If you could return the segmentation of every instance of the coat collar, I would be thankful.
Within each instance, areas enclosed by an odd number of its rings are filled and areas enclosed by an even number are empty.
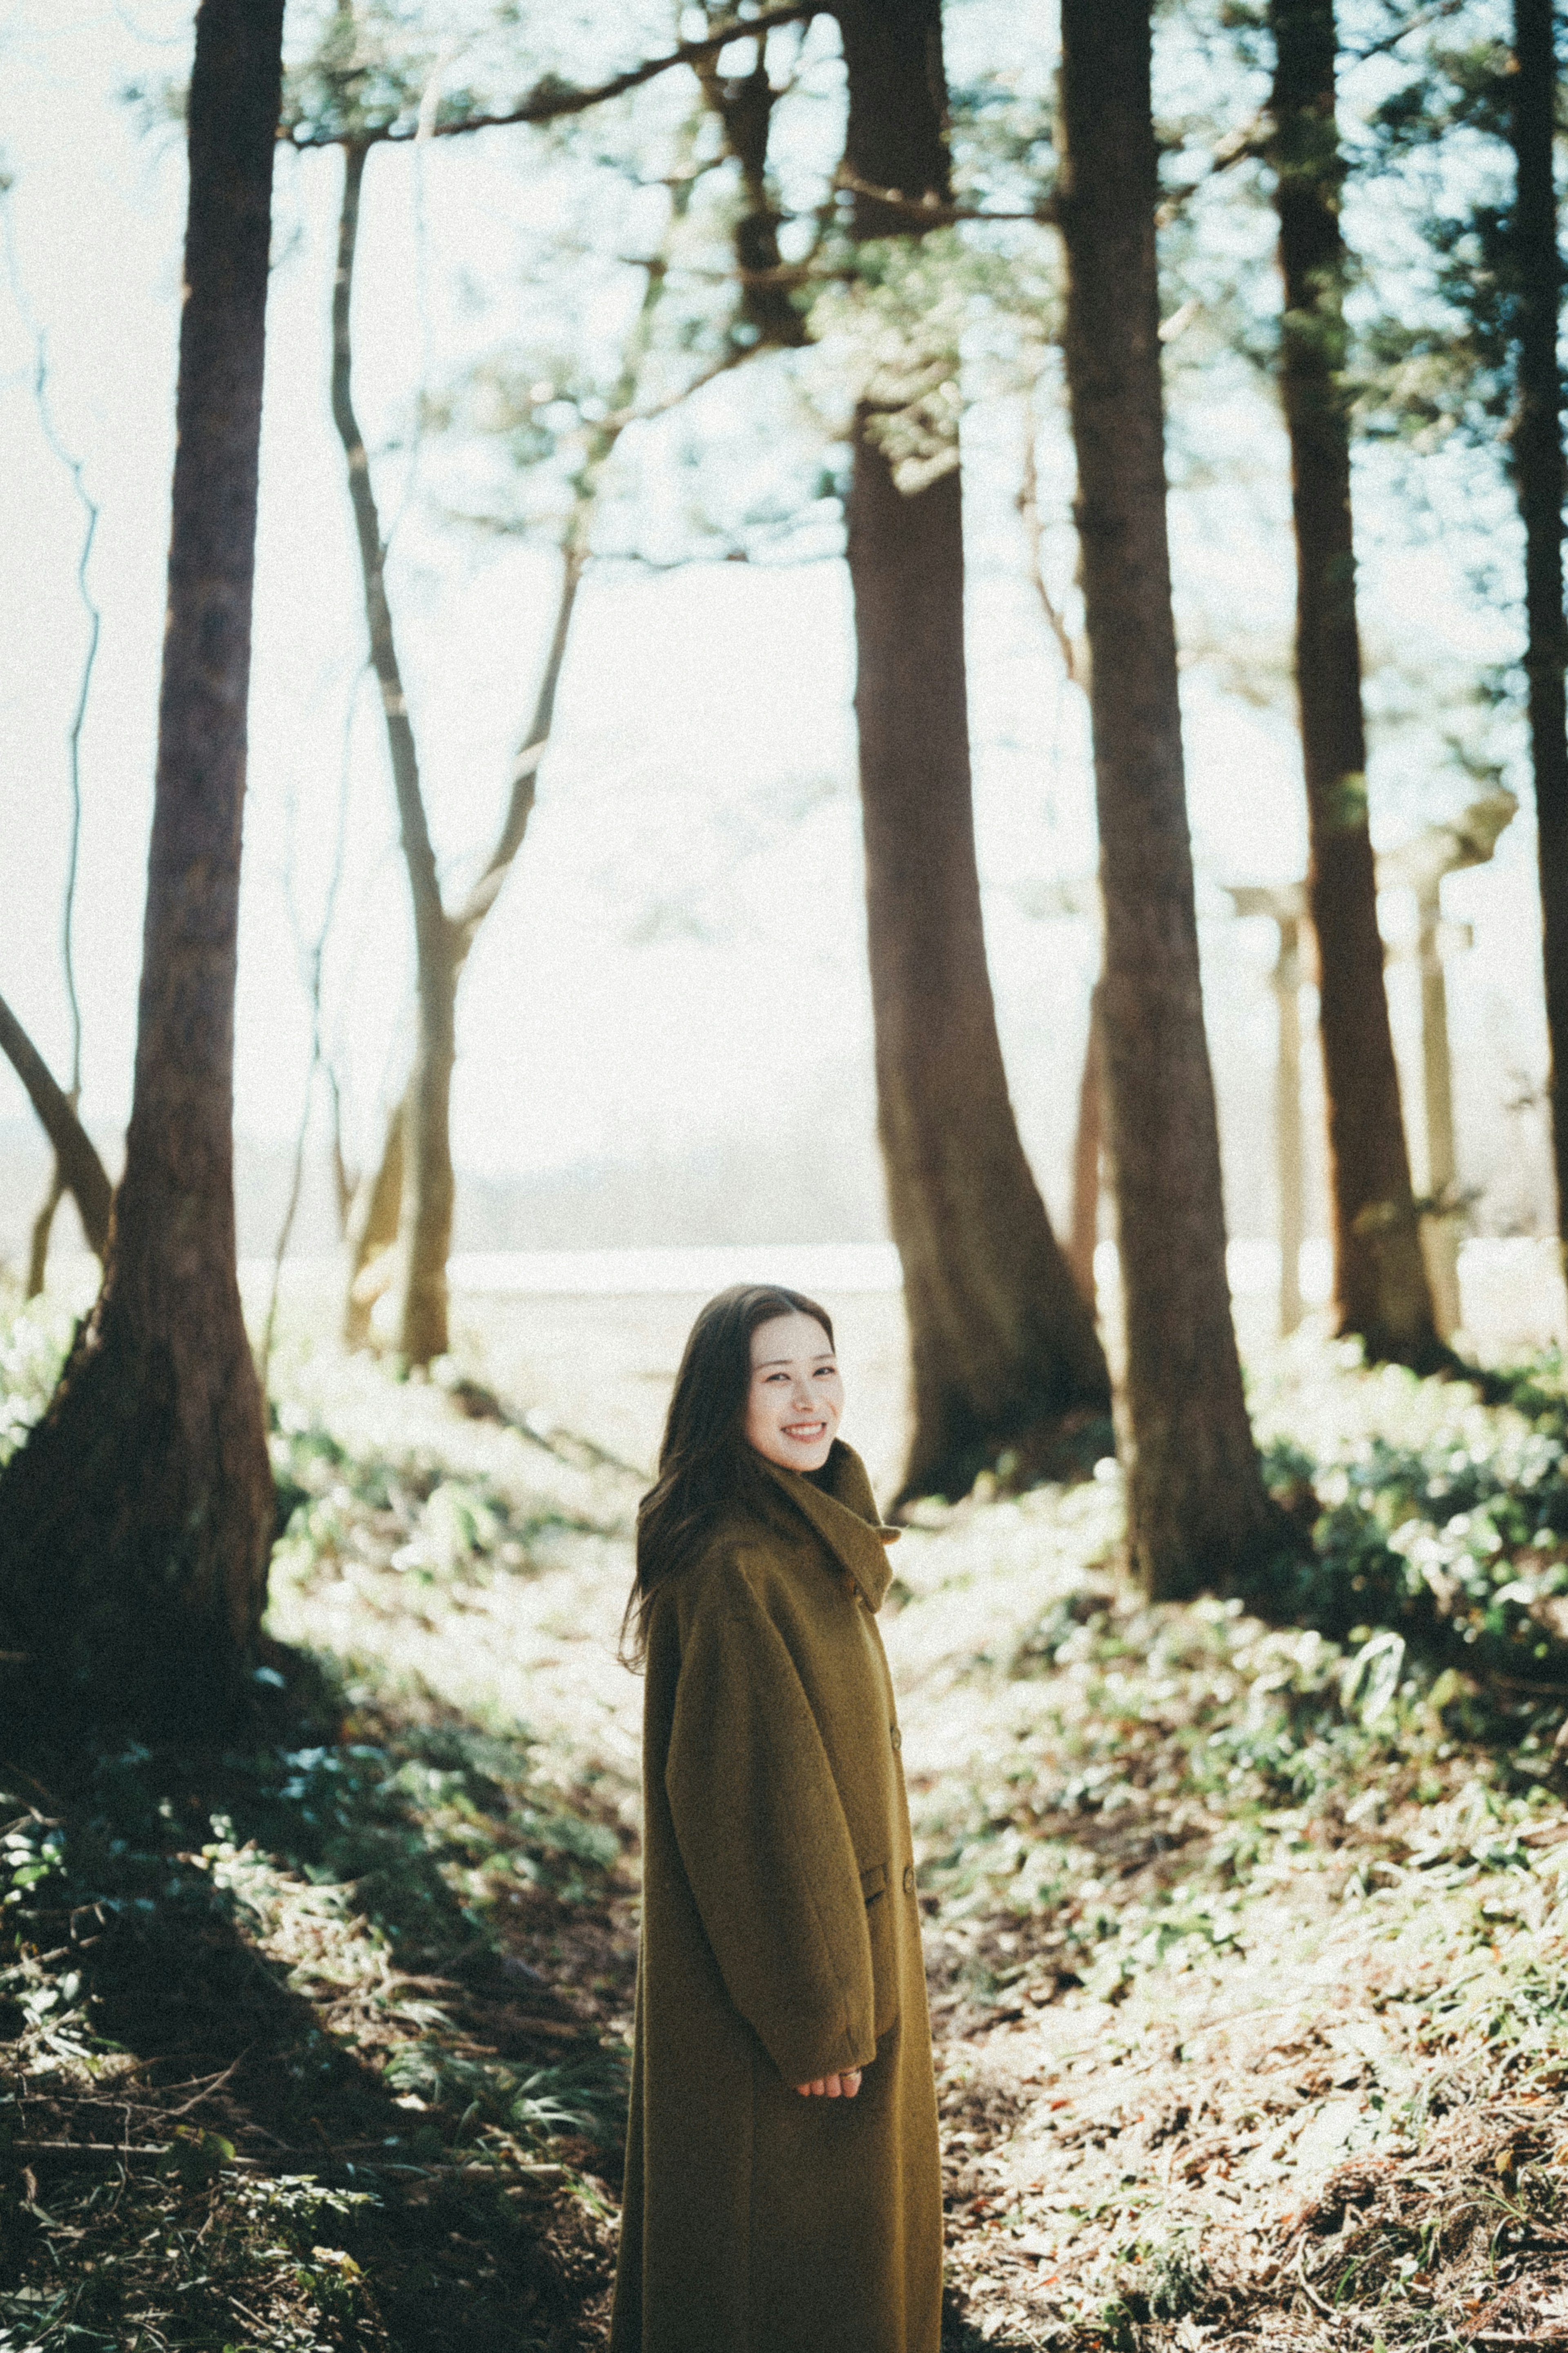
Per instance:
[[[865,1467],[858,1454],[842,1441],[836,1440],[821,1477],[824,1484],[761,1457],[765,1472],[807,1520],[839,1561],[872,1612],[879,1610],[891,1580],[886,1548],[901,1532],[883,1525]]]

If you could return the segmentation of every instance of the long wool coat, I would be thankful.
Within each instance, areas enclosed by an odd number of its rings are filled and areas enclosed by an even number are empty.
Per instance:
[[[941,2186],[931,2058],[909,1821],[891,1682],[874,1618],[889,1582],[883,1528],[860,1459],[837,1442],[816,1481],[770,1464],[764,1503],[719,1527],[699,1556],[657,1590],[649,1619],[645,1716],[645,1878],[630,2126],[611,2353],[938,2353],[941,2326]],[[855,2067],[865,2071],[857,2098],[801,2097],[795,2086]]]

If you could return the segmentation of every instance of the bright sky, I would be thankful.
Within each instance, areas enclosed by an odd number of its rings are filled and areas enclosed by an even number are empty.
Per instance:
[[[454,1128],[458,1164],[494,1174],[683,1148],[818,1099],[869,1102],[847,585],[838,562],[600,572],[585,589],[534,824],[464,982]],[[126,82],[184,69],[190,0],[16,0],[0,17],[0,132],[16,282],[0,281],[0,425],[6,526],[0,546],[1,986],[58,1071],[69,1050],[57,934],[67,823],[65,744],[84,634],[74,575],[81,526],[68,476],[43,441],[32,401],[33,325],[46,335],[54,417],[102,511],[89,574],[104,631],[83,745],[84,810],[78,938],[89,1118],[118,1124],[128,1108],[166,542],[184,163],[174,132],[145,135],[114,95]],[[333,154],[280,158],[264,436],[237,1070],[238,1124],[257,1136],[287,1136],[298,1119],[309,1034],[285,883],[314,920],[347,776],[350,850],[329,967],[329,1024],[346,1043],[362,1118],[397,1061],[408,989],[408,919],[374,699],[346,718],[364,645],[341,462],[327,408],[325,326],[339,161]],[[1092,925],[1031,914],[1043,885],[1090,872],[1094,851],[1084,728],[1026,584],[1016,518],[1017,412],[997,400],[966,425],[973,739],[989,939],[1014,1083],[1029,1133],[1063,1138],[1093,956]],[[356,315],[359,410],[374,450],[405,427],[417,390],[485,343],[542,201],[526,130],[372,159]],[[438,845],[456,871],[484,849],[533,687],[554,575],[543,554],[444,531],[417,490],[399,532],[392,586]],[[1205,902],[1214,1018],[1267,1052],[1268,938],[1222,920],[1215,880],[1286,878],[1303,862],[1299,777],[1288,723],[1196,667],[1186,674],[1191,795]],[[1182,461],[1194,485],[1172,501],[1184,622],[1243,665],[1254,638],[1282,627],[1291,596],[1281,467],[1258,486],[1203,486],[1244,442],[1271,449],[1255,402],[1217,379],[1211,400],[1184,404]],[[1479,926],[1455,1012],[1460,1036],[1495,1031],[1525,1070],[1542,1060],[1531,839],[1521,820],[1492,871],[1456,881],[1452,906]],[[1380,628],[1458,679],[1510,649],[1510,617],[1479,611],[1464,581],[1476,526],[1438,513],[1426,545],[1366,550],[1365,596]],[[1433,770],[1433,733],[1417,731],[1382,754],[1373,780],[1376,824],[1393,839],[1474,790]],[[739,434],[752,396],[745,374],[706,393],[679,423],[685,441]],[[1047,435],[1042,491],[1065,586],[1071,470],[1059,430]],[[407,464],[395,452],[377,470],[384,514],[397,511]],[[20,1091],[0,1069],[0,1118],[22,1110]],[[983,15],[955,11],[961,43]]]

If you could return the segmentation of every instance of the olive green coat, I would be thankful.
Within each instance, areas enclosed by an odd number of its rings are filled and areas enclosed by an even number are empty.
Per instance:
[[[765,1505],[720,1527],[698,1557],[657,1590],[650,1616],[646,1691],[644,1904],[625,2205],[611,2353],[938,2353],[941,2325],[941,2187],[932,2068],[910,1839],[892,1688],[874,1617],[890,1580],[879,1516],[859,1458],[838,1442],[817,1482],[772,1465]],[[857,2066],[866,2071],[858,2098],[801,2097],[794,2086]]]

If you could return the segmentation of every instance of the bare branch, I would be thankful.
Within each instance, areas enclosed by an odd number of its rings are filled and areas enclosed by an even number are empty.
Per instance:
[[[100,511],[85,485],[85,460],[72,454],[60,438],[52,410],[47,335],[33,313],[21,276],[11,208],[5,206],[5,239],[7,270],[16,304],[34,344],[33,394],[41,433],[51,452],[70,477],[72,489],[86,518],[76,568],[78,593],[88,621],[88,638],[68,740],[70,818],[61,929],[62,963],[70,1013],[72,1045],[69,1091],[73,1103],[80,1097],[82,1025],[74,967],[73,927],[81,821],[80,746],[100,634],[101,614],[88,584],[88,572]]]
[[[1054,196],[1043,199],[1037,206],[1019,209],[996,209],[942,201],[932,194],[912,198],[900,190],[865,181],[846,164],[840,164],[834,183],[839,190],[870,201],[922,229],[964,222],[1030,222],[1045,226],[1057,224],[1058,209]]]
[[[615,426],[618,432],[633,425],[655,421],[674,411],[713,381],[745,363],[767,346],[733,344],[684,385],[665,396],[644,406],[628,406],[605,421]]]
[[[563,574],[551,639],[531,723],[514,763],[507,808],[496,844],[461,907],[451,916],[451,933],[458,963],[466,958],[479,928],[499,896],[522,841],[535,803],[538,769],[548,745],[570,629],[582,579],[591,557],[590,529],[603,476],[625,430],[633,423],[663,413],[748,354],[750,347],[737,346],[660,406],[640,410],[636,397],[669,273],[669,256],[689,207],[696,174],[679,174],[670,185],[670,215],[660,248],[639,262],[646,275],[644,295],[624,353],[609,413],[596,425],[573,482],[573,498],[562,540]]]
[[[345,712],[339,783],[339,797],[333,856],[315,936],[305,941],[293,895],[292,838],[288,894],[290,918],[311,1010],[310,1047],[286,1206],[275,1247],[268,1308],[258,1358],[258,1378],[266,1395],[279,1299],[282,1271],[301,1197],[305,1151],[313,1102],[315,1078],[324,1060],[322,1003],[323,963],[345,863],[352,738],[365,664],[355,674]],[[341,1217],[343,1208],[343,1178],[334,1072],[334,1150]]]
[[[563,568],[553,628],[531,720],[513,765],[507,807],[497,840],[481,872],[451,921],[459,960],[465,958],[478,931],[496,901],[521,848],[536,799],[538,769],[548,748],[559,681],[587,551],[573,545],[570,537],[563,550]]]
[[[386,554],[364,444],[353,404],[352,301],[361,193],[369,146],[363,142],[345,145],[337,264],[332,303],[331,408],[347,462],[349,489],[360,554],[371,660],[380,688],[395,793],[423,960],[447,951],[447,929],[437,868],[422,795],[416,743],[408,713],[385,586]]]
[[[1075,642],[1063,614],[1051,596],[1044,572],[1044,532],[1039,512],[1037,444],[1037,422],[1032,385],[1026,396],[1022,473],[1016,502],[1025,533],[1030,577],[1048,627],[1059,650],[1068,683],[1085,687],[1083,650]]]
[[[779,26],[805,21],[823,12],[821,0],[779,0],[748,16],[734,18],[698,39],[680,43],[667,53],[616,74],[600,84],[582,89],[548,78],[511,107],[446,121],[366,127],[349,133],[282,131],[279,135],[298,149],[411,142],[417,137],[447,138],[490,128],[544,123],[584,112],[629,92],[676,68],[698,64],[734,42]]]
[[[25,1296],[30,1302],[38,1298],[45,1289],[48,1248],[54,1219],[65,1194],[66,1188],[59,1162],[57,1156],[52,1162],[50,1180],[44,1198],[36,1215],[30,1235],[28,1267]]]
[[[107,1250],[113,1186],[66,1092],[59,1086],[8,1004],[0,997],[0,1049],[14,1066],[55,1153],[61,1176],[75,1199],[89,1244],[101,1261]]]
[[[1217,142],[1205,167],[1196,178],[1163,195],[1156,213],[1157,227],[1170,226],[1188,202],[1224,173],[1245,162],[1266,160],[1270,152],[1273,134],[1271,118],[1266,113],[1258,113],[1247,123]]]
[[[11,207],[5,206],[4,230],[7,270],[15,303],[34,344],[33,394],[40,431],[48,448],[68,475],[85,520],[76,569],[78,593],[87,618],[88,631],[75,704],[68,733],[69,820],[60,929],[62,966],[70,1020],[71,1050],[68,1097],[73,1112],[79,1103],[81,1088],[82,1019],[74,964],[74,927],[82,812],[80,750],[100,640],[101,616],[87,578],[100,510],[85,485],[85,460],[74,455],[61,440],[53,415],[47,333],[32,311],[21,274]],[[43,1290],[53,1219],[68,1187],[57,1157],[47,1193],[35,1219],[30,1242],[26,1297],[35,1299]]]
[[[1415,16],[1387,35],[1359,48],[1346,51],[1342,61],[1344,69],[1350,69],[1374,58],[1390,53],[1413,34],[1427,26],[1454,16],[1465,4],[1465,0],[1436,0],[1436,4],[1418,11]]]

